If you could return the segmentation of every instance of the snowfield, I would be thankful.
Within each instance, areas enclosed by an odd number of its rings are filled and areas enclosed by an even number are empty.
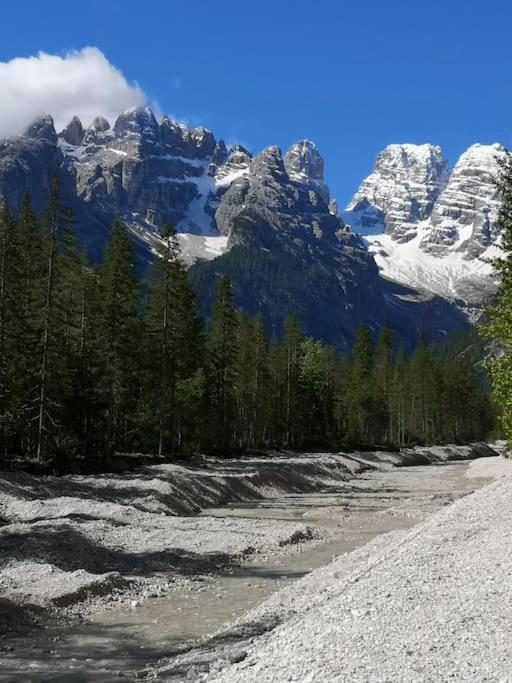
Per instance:
[[[479,257],[468,259],[462,251],[455,249],[440,257],[422,250],[421,244],[425,237],[420,225],[417,235],[409,241],[401,243],[396,241],[388,233],[366,237],[369,250],[373,255],[383,277],[406,285],[418,290],[432,293],[448,299],[460,300],[466,304],[477,304],[490,296],[497,286],[497,281],[493,271],[492,261],[500,256],[500,250],[497,246],[490,247]],[[461,238],[460,245],[465,241]]]

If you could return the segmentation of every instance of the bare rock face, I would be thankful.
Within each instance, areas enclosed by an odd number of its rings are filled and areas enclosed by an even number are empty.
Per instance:
[[[72,120],[60,134],[59,137],[69,144],[75,147],[81,145],[85,132],[83,128],[82,124],[79,118],[75,116]]]
[[[479,256],[489,247],[497,243],[499,232],[497,225],[500,201],[495,181],[498,170],[497,160],[505,155],[504,147],[497,143],[492,145],[475,144],[462,154],[455,167],[445,188],[436,201],[429,219],[430,229],[420,244],[425,251],[442,256],[455,248],[469,259]]]
[[[329,204],[330,198],[329,190],[324,180],[324,163],[323,159],[319,153],[315,144],[309,140],[303,140],[292,145],[286,153],[284,157],[284,164],[290,179],[296,182],[310,186],[314,191],[318,193],[327,204]]]
[[[416,236],[416,224],[429,216],[437,198],[446,185],[449,175],[448,164],[439,147],[432,145],[393,144],[388,146],[377,156],[373,173],[365,179],[347,207],[347,220],[355,230],[368,234],[388,233],[397,241],[405,242]]]

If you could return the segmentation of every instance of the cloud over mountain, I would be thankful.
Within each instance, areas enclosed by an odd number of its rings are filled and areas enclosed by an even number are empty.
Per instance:
[[[78,115],[86,126],[99,114],[112,121],[120,112],[134,106],[140,106],[146,102],[145,94],[136,83],[130,84],[121,72],[113,66],[99,49],[94,47],[86,47],[61,56],[39,52],[37,56],[13,59],[7,62],[0,62],[0,138],[14,136],[21,133],[38,115],[50,114],[54,117],[57,130],[63,128],[74,115]]]

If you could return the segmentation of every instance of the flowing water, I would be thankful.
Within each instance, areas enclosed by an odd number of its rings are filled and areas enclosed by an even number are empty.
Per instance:
[[[300,521],[321,530],[324,538],[318,542],[289,547],[245,562],[241,566],[227,568],[212,576],[185,586],[164,597],[149,599],[135,609],[123,606],[95,614],[90,622],[77,625],[62,632],[51,630],[35,635],[31,641],[19,639],[0,661],[0,681],[25,681],[74,683],[80,681],[109,682],[118,678],[133,679],[132,673],[195,640],[225,627],[279,589],[314,569],[330,562],[333,558],[363,545],[376,536],[391,530],[410,527],[422,519],[424,515],[481,486],[486,480],[467,479],[464,475],[468,463],[451,463],[446,465],[390,469],[367,473],[335,492],[284,496],[259,502],[203,511],[202,515],[223,518],[234,515],[238,516]]]

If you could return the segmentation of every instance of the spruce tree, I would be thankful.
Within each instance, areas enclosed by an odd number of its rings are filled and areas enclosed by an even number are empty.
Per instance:
[[[372,381],[375,410],[374,416],[376,433],[378,441],[390,442],[392,429],[390,411],[390,394],[393,363],[392,354],[393,347],[391,328],[386,324],[380,329],[375,349],[375,356]]]
[[[202,331],[195,307],[195,297],[191,289],[185,269],[179,259],[180,251],[176,233],[169,224],[161,231],[164,245],[156,264],[157,274],[151,281],[146,314],[146,334],[149,369],[148,396],[152,414],[158,415],[158,455],[169,455],[192,435],[182,433],[186,414],[195,411],[201,397],[194,394],[200,380],[198,374],[202,360]]]
[[[8,447],[12,447],[12,436],[15,431],[16,418],[15,401],[16,370],[19,347],[18,335],[20,328],[19,288],[21,275],[20,270],[20,258],[15,219],[9,207],[4,205],[0,212],[0,458]]]
[[[227,450],[232,446],[233,438],[235,411],[235,391],[237,376],[238,338],[238,322],[233,303],[233,293],[230,281],[226,278],[221,278],[219,285],[216,298],[214,302],[208,345],[209,421],[207,436],[215,449]]]
[[[374,351],[373,343],[369,327],[360,324],[356,332],[345,396],[345,407],[347,419],[347,435],[350,442],[357,443],[371,443],[374,439],[374,425],[375,403],[372,382],[372,374]]]
[[[290,313],[285,319],[284,324],[285,333],[283,343],[286,367],[285,417],[286,421],[286,446],[297,446],[300,442],[302,431],[302,406],[301,373],[302,346],[304,339],[304,335],[296,317]]]
[[[262,319],[259,316],[251,319],[239,313],[238,336],[238,349],[236,391],[237,413],[237,446],[242,447],[263,446],[267,438],[268,424],[268,407],[270,374],[268,366],[268,346]]]
[[[117,448],[129,446],[129,436],[133,428],[132,421],[138,397],[139,379],[139,353],[142,329],[138,308],[139,304],[139,286],[134,267],[134,250],[126,227],[120,219],[116,218],[113,223],[111,238],[104,251],[103,262],[99,270],[98,285],[99,306],[97,328],[98,357],[102,367],[101,377],[98,389],[104,405],[105,424],[104,453],[107,461]]]
[[[319,341],[308,338],[301,343],[300,364],[300,379],[302,411],[301,418],[304,438],[308,441],[313,443],[325,438],[325,429],[326,425],[325,414],[328,398],[327,394],[329,385],[326,370],[326,362],[325,349]]]
[[[406,357],[404,344],[401,343],[392,369],[389,387],[389,401],[390,429],[389,440],[391,444],[398,446],[402,446],[406,444],[407,432],[408,428],[407,415],[408,368]]]
[[[62,353],[63,349],[62,325],[59,316],[59,294],[57,284],[60,273],[58,260],[62,249],[63,239],[69,227],[74,221],[72,213],[62,202],[58,178],[56,174],[52,177],[49,194],[49,201],[43,213],[43,237],[42,241],[45,261],[45,273],[43,285],[43,306],[42,310],[39,373],[39,386],[37,404],[37,444],[36,457],[40,463],[46,459],[48,443],[59,435],[59,411],[62,399],[58,392],[59,382],[65,361]]]

